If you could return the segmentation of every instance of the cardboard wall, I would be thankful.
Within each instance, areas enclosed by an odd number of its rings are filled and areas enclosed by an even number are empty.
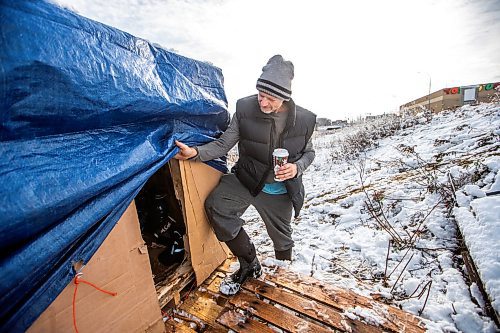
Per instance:
[[[229,251],[226,245],[218,241],[209,223],[205,212],[204,205],[205,200],[214,188],[219,183],[222,173],[207,165],[201,162],[183,161],[172,161],[171,166],[173,176],[177,173],[176,169],[179,169],[182,180],[182,193],[179,193],[183,200],[183,209],[186,223],[189,247],[189,252],[191,256],[191,262],[195,272],[197,285],[199,285],[228,257]]]
[[[137,214],[134,202],[132,202],[114,228],[86,266],[82,269],[83,279],[93,283],[102,289],[117,292],[117,296],[109,296],[85,284],[79,284],[77,293],[76,312],[77,327],[80,333],[91,332],[164,332],[165,330],[153,281],[147,249],[141,236]],[[75,285],[71,282],[29,329],[28,332],[74,332],[72,309],[72,302]]]

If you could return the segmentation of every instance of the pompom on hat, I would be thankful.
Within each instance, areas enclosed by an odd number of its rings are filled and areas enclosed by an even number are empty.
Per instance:
[[[257,90],[286,101],[290,100],[292,92],[291,89],[291,82],[294,76],[294,64],[290,61],[285,61],[281,55],[272,56],[267,63],[262,69],[262,73],[257,82],[256,86]]]

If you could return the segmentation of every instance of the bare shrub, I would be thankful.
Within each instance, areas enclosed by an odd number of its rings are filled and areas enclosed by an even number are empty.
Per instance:
[[[340,139],[332,143],[332,149],[330,155],[333,161],[342,162],[351,162],[355,163],[361,153],[373,148],[378,147],[378,140],[391,136],[401,129],[413,126],[419,123],[418,119],[412,116],[402,119],[396,116],[385,116],[387,117],[372,120],[352,126],[347,129],[350,133]]]

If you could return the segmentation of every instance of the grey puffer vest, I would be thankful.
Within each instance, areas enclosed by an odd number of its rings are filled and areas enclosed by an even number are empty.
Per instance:
[[[250,192],[254,196],[258,195],[264,186],[266,177],[272,172],[272,153],[275,148],[286,148],[289,153],[289,163],[293,163],[300,159],[309,140],[313,133],[316,120],[316,115],[302,107],[296,106],[293,100],[286,102],[289,109],[285,128],[279,138],[279,147],[274,147],[272,143],[276,131],[274,119],[261,111],[258,103],[257,94],[237,100],[235,117],[238,117],[240,137],[238,146],[239,150],[239,159],[233,170],[240,181]],[[305,192],[301,176],[285,181],[285,185],[293,205],[296,217],[298,216],[304,202]]]

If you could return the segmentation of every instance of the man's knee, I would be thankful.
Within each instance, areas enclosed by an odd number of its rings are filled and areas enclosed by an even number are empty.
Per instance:
[[[213,214],[215,206],[216,202],[216,201],[213,195],[213,191],[206,199],[204,205],[205,211],[207,215],[209,221],[213,226],[214,222],[213,218],[214,212]]]
[[[215,209],[216,209],[218,202],[220,202],[220,199],[218,194],[217,193],[217,188],[216,188],[209,194],[205,201],[204,206],[207,213],[211,212]]]
[[[204,207],[207,212],[209,212],[214,203],[214,201],[212,195],[213,192],[207,196],[207,197],[204,204]]]

